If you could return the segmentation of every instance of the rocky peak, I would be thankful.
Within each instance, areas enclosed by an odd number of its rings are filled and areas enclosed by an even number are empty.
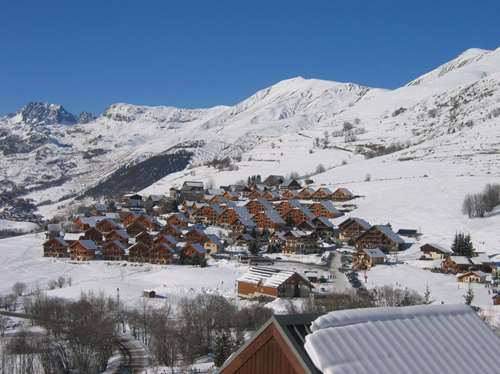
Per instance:
[[[22,121],[27,124],[32,125],[52,125],[57,124],[70,125],[78,123],[78,118],[64,109],[63,105],[56,104],[52,104],[41,102],[30,102],[24,107],[22,109],[20,113]]]

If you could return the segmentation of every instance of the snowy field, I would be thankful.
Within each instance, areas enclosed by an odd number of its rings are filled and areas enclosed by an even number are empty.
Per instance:
[[[115,296],[119,287],[121,300],[130,305],[134,305],[139,302],[144,289],[155,289],[169,301],[174,302],[178,301],[180,297],[193,297],[202,292],[216,293],[229,297],[234,297],[235,281],[248,267],[222,261],[211,263],[205,268],[171,265],[132,264],[125,262],[115,262],[97,261],[78,263],[65,259],[46,258],[42,256],[42,244],[44,239],[42,234],[32,234],[28,235],[0,240],[0,254],[2,258],[0,265],[0,294],[9,293],[13,284],[17,281],[25,282],[29,288],[36,288],[47,289],[48,282],[61,276],[72,278],[72,286],[48,291],[49,295],[71,298],[78,298],[81,292],[102,292],[107,295]]]
[[[0,231],[4,230],[15,231],[21,233],[27,233],[32,232],[38,229],[40,227],[36,224],[31,222],[23,222],[0,219]]]

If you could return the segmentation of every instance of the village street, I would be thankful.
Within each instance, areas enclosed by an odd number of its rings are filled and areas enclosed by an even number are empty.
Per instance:
[[[337,252],[332,252],[328,259],[329,265],[329,270],[333,277],[333,292],[341,292],[352,289],[351,285],[345,274],[339,270],[342,266],[341,258],[341,254]]]

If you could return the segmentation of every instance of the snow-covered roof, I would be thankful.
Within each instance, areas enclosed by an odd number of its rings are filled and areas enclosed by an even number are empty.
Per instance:
[[[374,258],[385,257],[385,254],[381,249],[377,248],[363,248],[362,251],[367,255],[370,257]]]
[[[242,206],[237,206],[239,207],[233,207],[234,210],[238,216],[242,224],[247,227],[255,227],[256,225],[246,207]]]
[[[463,256],[450,256],[451,260],[455,263],[459,265],[470,265],[471,263],[467,257]]]
[[[336,189],[334,193],[338,192],[344,194],[346,196],[352,197],[354,196],[351,191],[344,187],[340,187]]]
[[[48,224],[47,227],[47,231],[52,232],[60,232],[61,230],[61,225],[59,224]]]
[[[89,250],[96,250],[97,248],[97,246],[93,240],[79,240],[78,242],[84,247]]]
[[[255,284],[259,284],[259,283],[263,286],[277,288],[295,274],[296,274],[302,278],[307,282],[301,275],[292,271],[268,267],[260,267],[250,267],[247,273],[246,273],[237,280],[240,281]]]
[[[264,213],[265,213],[268,218],[273,222],[277,224],[284,225],[285,223],[285,222],[279,214],[274,208],[269,208],[271,209],[266,209]]]
[[[481,265],[487,263],[485,264],[493,262],[492,261],[486,253],[479,253],[477,256],[473,257],[470,258],[470,262],[475,265]]]
[[[385,225],[376,225],[375,227],[390,239],[396,243],[404,243],[404,240],[392,230],[389,226]]]
[[[453,253],[451,249],[446,247],[444,247],[438,244],[434,243],[428,243],[428,245],[438,250],[443,253]]]
[[[64,240],[67,241],[76,241],[80,239],[84,234],[82,233],[66,233],[64,236]]]
[[[469,373],[486,373],[499,370],[500,364],[500,339],[478,316],[473,309],[465,305],[422,305],[409,307],[356,309],[332,312],[318,318],[311,325],[311,333],[305,337],[305,350],[319,371],[325,374],[368,374],[435,373],[446,374]]]
[[[208,234],[210,235],[207,235],[208,239],[215,244],[221,247],[222,243],[220,239],[217,235],[212,234]]]

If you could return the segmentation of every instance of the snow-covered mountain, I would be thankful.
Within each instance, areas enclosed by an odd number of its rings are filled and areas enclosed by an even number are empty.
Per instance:
[[[86,112],[78,116],[68,113],[61,105],[30,103],[15,114],[0,118],[0,190],[15,196],[26,196],[47,204],[89,193],[93,195],[118,193],[133,189],[161,192],[187,178],[220,180],[227,183],[257,173],[312,173],[320,162],[328,168],[351,163],[368,166],[365,156],[401,162],[410,160],[472,165],[478,173],[499,173],[500,117],[500,49],[492,51],[470,49],[451,61],[397,89],[389,90],[365,87],[351,83],[340,83],[299,77],[283,81],[262,90],[233,106],[221,106],[205,109],[187,109],[114,104],[98,117]],[[206,160],[233,156],[237,167],[230,171],[216,171],[203,165]]]

